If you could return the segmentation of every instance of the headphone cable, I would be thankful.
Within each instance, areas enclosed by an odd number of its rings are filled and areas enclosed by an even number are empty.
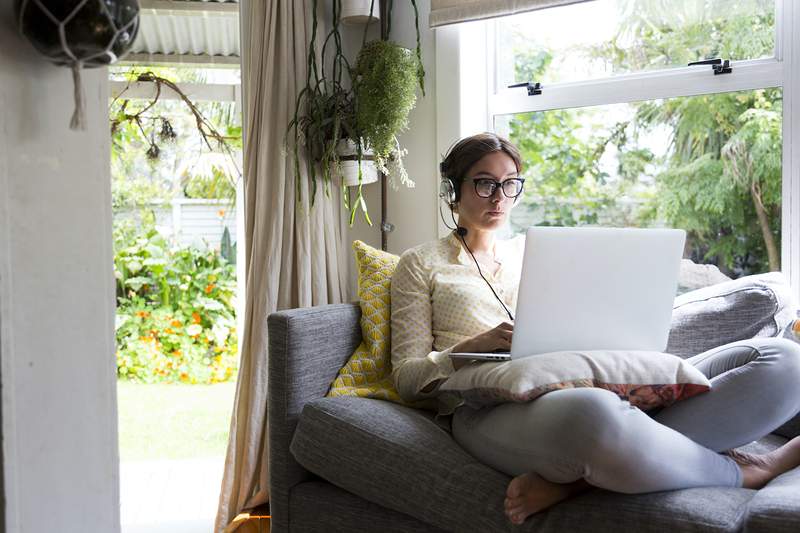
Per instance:
[[[455,230],[467,250],[475,262],[479,274],[490,289],[509,317],[511,321],[514,321],[514,317],[504,303],[499,297],[491,284],[485,277],[483,274],[479,264],[473,253],[465,241],[465,236],[467,233],[467,229],[458,225],[455,219],[452,207],[451,205],[450,210],[454,225],[456,226]],[[440,217],[441,215],[441,205],[440,207]],[[444,221],[444,217],[442,217],[443,223]],[[449,228],[446,223],[445,226]]]

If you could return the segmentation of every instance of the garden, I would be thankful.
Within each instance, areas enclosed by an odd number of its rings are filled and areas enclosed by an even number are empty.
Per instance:
[[[237,338],[234,303],[236,287],[235,264],[218,250],[204,250],[194,247],[172,247],[152,224],[137,225],[129,221],[123,221],[114,228],[116,294],[117,298],[116,332],[118,377],[138,383],[171,383],[210,384],[228,381],[235,377],[237,362]]]
[[[112,99],[110,107],[114,265],[117,304],[115,325],[118,386],[120,452],[122,460],[154,460],[224,456],[238,366],[238,356],[235,197],[241,157],[241,130],[233,102],[193,102],[186,98],[168,98],[181,83],[238,83],[238,71],[177,68],[117,68],[111,68],[111,81],[145,80],[158,86],[155,98],[129,97],[125,90]]]

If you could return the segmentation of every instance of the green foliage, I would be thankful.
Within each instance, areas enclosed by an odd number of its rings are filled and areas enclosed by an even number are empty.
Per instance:
[[[412,51],[392,42],[379,40],[369,42],[364,45],[358,55],[355,68],[355,78],[356,124],[366,143],[373,151],[379,167],[384,167],[397,146],[396,136],[407,127],[408,115],[415,105],[419,66],[417,58]]]
[[[236,262],[237,244],[231,242],[231,236],[227,225],[224,229],[221,240],[220,253],[223,259],[229,263],[235,266]]]
[[[631,225],[667,225],[687,229],[691,259],[715,263],[729,275],[739,276],[778,268],[781,212],[781,134],[782,98],[781,89],[764,89],[739,93],[725,93],[634,103],[634,114],[619,124],[600,123],[593,108],[548,111],[515,116],[510,125],[511,137],[521,146],[534,199],[524,201],[529,209],[543,210],[546,223],[571,225],[595,222],[599,216],[623,211],[620,202],[624,197],[646,202],[634,213],[623,215]],[[620,1],[619,33],[608,43],[586,50],[588,60],[603,60],[616,73],[680,66],[695,60],[717,57],[746,60],[774,54],[774,3],[770,0],[721,1],[663,0],[644,2]],[[531,38],[523,37],[529,47],[515,51],[517,80],[545,80],[552,61],[549,51],[531,44]],[[642,140],[644,135],[661,132],[668,130],[670,146],[665,154],[654,155]],[[607,154],[616,152],[618,167],[612,177],[606,174],[601,163]],[[759,218],[756,205],[764,215]]]
[[[128,222],[118,224],[114,232],[115,254],[115,274],[117,286],[117,319],[116,328],[118,376],[122,378],[145,383],[159,382],[212,383],[232,379],[236,370],[237,337],[235,323],[234,297],[236,285],[234,267],[213,250],[199,250],[192,247],[172,249],[151,224],[136,225]]]
[[[235,183],[239,175],[239,170],[227,151],[220,146],[211,151],[197,129],[197,121],[183,101],[160,99],[154,104],[147,100],[127,100],[123,98],[114,99],[109,109],[111,124],[111,145],[112,203],[115,210],[138,207],[158,201],[167,202],[184,191],[192,198],[228,199],[235,200]],[[241,153],[241,127],[237,125],[235,104],[227,102],[201,102],[194,106],[225,135],[227,147],[235,153]],[[200,69],[150,67],[146,69],[169,79],[200,83],[207,81],[208,73]],[[123,80],[135,79],[142,69],[111,68],[111,78]],[[125,120],[126,116],[136,115],[144,110],[140,122]]]
[[[767,247],[754,207],[753,185],[758,192],[759,200],[766,209],[770,230],[779,243],[780,235],[781,174],[781,131],[780,92],[775,90],[760,90],[747,93],[729,93],[694,97],[641,106],[638,120],[645,125],[667,122],[673,125],[673,149],[666,169],[658,175],[657,192],[653,199],[653,209],[650,214],[687,230],[694,259],[716,262],[722,269],[735,274],[746,274],[771,270],[778,265],[770,265]]]
[[[739,60],[759,58],[773,54],[774,38],[774,0],[652,0],[645,2],[637,0],[618,1],[620,19],[617,34],[608,42],[593,49],[591,56],[607,60],[614,72],[629,72],[686,65],[690,62],[717,57]]]
[[[632,141],[628,132],[628,124],[605,125],[601,123],[591,110],[560,110],[516,115],[509,124],[510,136],[516,143],[522,155],[527,194],[523,196],[522,203],[517,209],[541,213],[546,225],[574,226],[599,223],[600,214],[614,206],[617,199],[630,192],[641,171],[652,159],[652,153],[642,149],[627,150]],[[552,54],[543,50],[534,51],[522,49],[515,52],[517,59],[515,79],[540,79],[552,63]],[[620,158],[618,173],[623,179],[611,180],[600,164],[602,154],[612,143],[625,156]],[[524,218],[517,229],[527,226],[530,222]],[[621,226],[627,220],[619,220]]]

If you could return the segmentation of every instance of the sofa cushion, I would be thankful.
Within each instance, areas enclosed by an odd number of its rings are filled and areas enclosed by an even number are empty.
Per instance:
[[[479,462],[458,446],[449,433],[438,427],[430,415],[418,410],[378,400],[350,397],[316,399],[304,407],[290,448],[297,461],[309,470],[352,493],[377,504],[406,514],[439,528],[458,531],[508,531],[512,529],[503,512],[503,500],[509,477]],[[596,488],[535,515],[513,530],[550,533],[569,531],[616,531],[630,529],[639,532],[660,532],[677,528],[683,531],[736,531],[743,525],[747,503],[756,491],[737,488],[713,487],[636,495],[618,494]]]
[[[682,294],[675,299],[668,343],[666,352],[683,357],[689,357],[731,342],[755,337],[776,336],[795,318],[796,305],[790,288],[783,275],[777,272],[740,278]]]
[[[748,533],[795,533],[800,531],[800,486],[800,468],[788,472],[774,479],[765,487],[756,493],[749,504],[744,531]]]
[[[731,280],[731,278],[722,273],[716,265],[708,264],[698,264],[689,259],[681,259],[678,283],[677,294],[679,295],[684,293]]]
[[[361,317],[362,339],[360,344],[340,371],[331,385],[327,395],[332,397],[343,396],[356,396],[383,399],[403,403],[396,390],[392,379],[391,358],[389,346],[390,336],[390,281],[400,257],[377,249],[357,240],[352,243],[358,274],[357,284]]]

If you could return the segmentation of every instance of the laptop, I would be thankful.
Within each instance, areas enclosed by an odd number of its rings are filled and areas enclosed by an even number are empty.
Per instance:
[[[514,331],[510,353],[452,353],[451,358],[499,361],[522,358],[549,352],[577,350],[631,350],[662,351],[666,348],[686,232],[676,229],[530,227],[527,231],[524,255],[516,309]]]

